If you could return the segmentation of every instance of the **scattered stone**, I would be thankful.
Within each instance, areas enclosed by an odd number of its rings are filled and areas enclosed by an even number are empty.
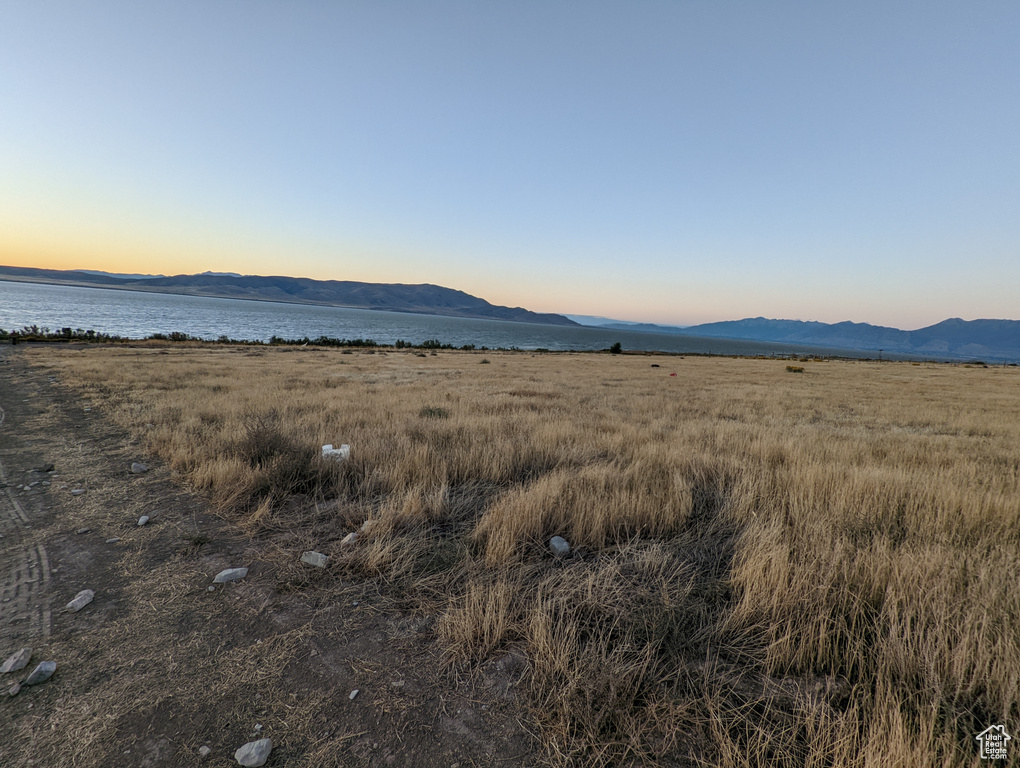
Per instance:
[[[405,683],[404,679],[399,681],[397,681],[391,682],[391,686],[395,688],[400,688],[404,687]]]
[[[549,547],[553,555],[558,558],[568,556],[571,550],[569,543],[563,538],[559,536],[553,536],[549,542]]]
[[[121,539],[118,537],[114,537],[106,540],[106,544],[111,544],[119,542]]]
[[[360,529],[360,533],[364,535],[368,534],[375,528],[378,523],[377,519],[366,519],[363,523]]]
[[[200,757],[204,758],[209,756],[212,751],[210,747],[204,745],[199,748],[198,752]]]
[[[137,526],[141,527],[145,525],[149,522],[150,518],[148,515],[142,515],[137,522]]]
[[[343,461],[349,459],[350,455],[350,445],[346,444],[341,445],[339,448],[334,448],[332,444],[322,445],[322,457],[338,461]]]
[[[353,701],[358,695],[361,691],[358,689],[353,689],[349,695],[349,699]]]
[[[67,604],[66,610],[72,612],[77,612],[93,601],[95,594],[93,590],[87,589],[79,592],[72,601]]]
[[[55,469],[55,465],[52,463],[48,463],[34,470],[36,472],[40,473],[44,473],[53,472]]]
[[[26,667],[31,658],[32,652],[32,648],[26,647],[21,649],[6,660],[0,668],[0,674],[4,674],[9,672],[21,670]]]
[[[341,547],[347,547],[353,545],[358,539],[360,535],[356,532],[352,532],[347,535],[341,542]]]
[[[210,585],[207,589],[208,592],[215,592],[216,590],[215,586]]]
[[[226,569],[217,574],[213,580],[214,584],[231,582],[243,579],[248,575],[248,568],[244,567],[236,568]]]
[[[272,748],[272,743],[270,738],[265,738],[257,741],[251,742],[245,744],[235,752],[234,757],[240,765],[249,768],[257,768],[264,765],[267,761]]]
[[[16,696],[20,692],[22,685],[20,682],[16,682],[8,689],[8,693],[10,697]]]
[[[35,685],[43,682],[51,678],[57,668],[57,664],[52,661],[44,661],[37,665],[30,675],[24,680],[23,685]]]
[[[146,464],[138,462],[133,462],[130,468],[130,472],[134,474],[142,474],[147,472],[149,468]]]
[[[301,557],[301,562],[320,568],[325,568],[327,565],[329,560],[329,556],[315,551],[305,551]]]
[[[85,489],[80,488],[76,488],[71,490],[71,495],[74,496],[79,496],[85,493]]]
[[[89,528],[86,527],[76,530],[76,535],[80,535],[85,534],[90,532],[92,530]]]

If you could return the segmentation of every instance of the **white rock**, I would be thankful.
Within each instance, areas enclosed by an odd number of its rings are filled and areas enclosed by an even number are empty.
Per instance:
[[[214,584],[231,582],[243,579],[248,575],[248,568],[244,567],[236,568],[226,569],[217,574],[213,581]]]
[[[34,685],[46,681],[53,675],[57,668],[57,664],[52,661],[44,661],[39,664],[26,679],[23,684],[26,685]]]
[[[301,562],[320,568],[324,568],[328,565],[329,558],[327,555],[313,551],[305,551],[301,557]]]
[[[75,496],[79,496],[85,493],[85,489],[80,488],[76,488],[71,490],[71,495]]]
[[[549,548],[553,555],[557,557],[565,557],[570,553],[571,549],[569,543],[563,538],[559,536],[553,536],[549,542]]]
[[[148,515],[142,515],[137,522],[137,526],[144,526],[149,522],[150,518]]]
[[[79,592],[72,601],[69,602],[66,606],[66,610],[72,612],[77,612],[93,601],[95,594],[91,589],[86,589]]]
[[[334,448],[332,444],[322,445],[322,457],[338,461],[343,461],[350,458],[350,445],[346,444],[342,444],[339,448]]]
[[[353,701],[358,695],[361,691],[358,689],[353,689],[349,695],[349,699]]]
[[[142,474],[147,472],[149,468],[146,464],[138,462],[132,462],[130,469],[131,473],[136,474]]]
[[[113,538],[107,539],[106,542],[107,544],[111,544],[119,542],[121,540],[118,536]]]
[[[32,648],[26,647],[21,649],[6,660],[0,668],[0,674],[21,670],[26,667],[31,658],[32,652]]]
[[[199,756],[203,758],[207,757],[211,754],[212,750],[209,746],[204,745],[198,749]]]
[[[257,768],[264,765],[267,761],[272,748],[272,743],[270,737],[256,741],[246,743],[235,752],[234,757],[239,764],[248,768]]]
[[[356,532],[352,532],[347,535],[341,542],[341,547],[347,547],[352,545],[356,543],[360,535]]]

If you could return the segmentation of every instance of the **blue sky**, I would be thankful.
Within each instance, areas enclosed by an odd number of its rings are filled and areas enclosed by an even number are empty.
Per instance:
[[[619,2],[289,2],[7,3],[0,28],[0,264],[168,273],[215,271],[446,285],[510,306],[686,325],[755,315],[828,321],[852,320],[915,328],[952,316],[1020,318],[1020,3]]]

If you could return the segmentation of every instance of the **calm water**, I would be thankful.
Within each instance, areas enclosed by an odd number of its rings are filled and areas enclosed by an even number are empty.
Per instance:
[[[272,335],[294,340],[302,337],[366,338],[389,345],[400,339],[416,344],[432,338],[457,346],[473,344],[479,347],[564,350],[602,350],[619,341],[628,350],[731,354],[762,354],[813,350],[808,347],[609,330],[587,327],[563,327],[492,320],[450,318],[416,314],[229,299],[199,297],[94,288],[0,281],[0,328],[10,330],[35,325],[39,327],[85,329],[137,339],[156,333],[181,332],[211,341],[223,335],[236,339],[268,341]]]

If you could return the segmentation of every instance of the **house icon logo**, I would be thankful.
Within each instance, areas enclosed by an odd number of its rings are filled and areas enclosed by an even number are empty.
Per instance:
[[[1004,725],[992,725],[974,738],[980,742],[980,758],[987,760],[1007,760],[1007,742],[1012,738],[1006,731]]]

